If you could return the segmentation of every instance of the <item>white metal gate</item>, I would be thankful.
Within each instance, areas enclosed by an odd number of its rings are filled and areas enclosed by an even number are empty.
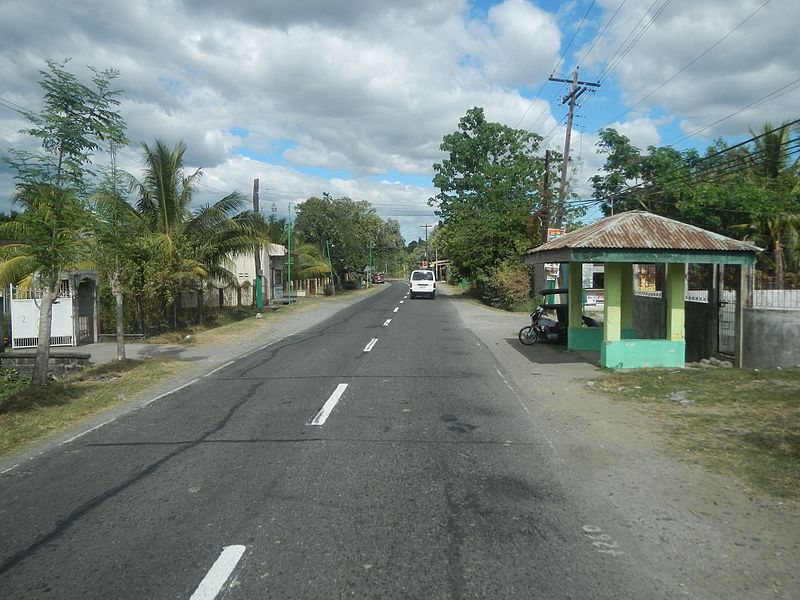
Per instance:
[[[10,285],[10,302],[12,341],[12,348],[32,348],[38,346],[38,329],[41,299],[41,295],[37,290],[29,289],[19,290]],[[73,323],[72,294],[67,281],[63,281],[61,290],[57,299],[52,308],[51,331],[50,346],[76,346]]]
[[[719,269],[719,299],[718,304],[719,308],[718,327],[718,353],[734,356],[735,352],[736,328],[736,307],[737,301],[736,276],[738,276],[738,268],[721,265]]]

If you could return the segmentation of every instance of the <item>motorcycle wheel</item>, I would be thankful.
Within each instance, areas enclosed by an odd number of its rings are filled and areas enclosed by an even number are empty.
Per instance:
[[[527,326],[522,328],[519,332],[518,336],[521,343],[525,345],[531,345],[535,343],[538,339],[537,333],[531,326]]]

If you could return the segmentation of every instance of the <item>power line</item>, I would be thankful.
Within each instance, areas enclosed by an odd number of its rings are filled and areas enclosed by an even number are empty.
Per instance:
[[[594,6],[597,0],[592,0],[591,4],[584,14],[583,18],[568,43],[565,47],[551,72],[551,78],[563,61],[569,48],[582,28],[590,11]],[[518,128],[534,104],[536,100],[540,97],[542,92],[548,81],[546,79],[542,84],[534,97],[517,123],[514,128]],[[550,103],[547,103],[544,108],[533,122],[527,129],[528,131],[532,130],[546,110]]]
[[[723,180],[729,176],[745,171],[750,165],[766,155],[768,151],[763,149],[750,152],[744,155],[735,154],[728,158],[726,162],[717,163],[712,160],[773,133],[784,127],[789,127],[800,122],[800,118],[792,122],[773,129],[735,145],[697,160],[692,164],[679,166],[658,181],[652,182],[643,182],[607,196],[601,200],[606,203],[623,196],[630,195],[638,191],[644,191],[649,196],[653,194],[663,194],[667,192],[667,187],[672,187],[685,183],[689,178],[699,179],[701,183],[714,183]],[[780,145],[783,151],[784,158],[788,160],[800,153],[800,137],[784,140]]]
[[[609,124],[612,123],[639,106],[656,92],[672,81],[689,68],[695,64],[718,46],[731,35],[760,11],[771,0],[763,0],[765,1],[716,42],[685,65],[678,71],[666,80],[662,82],[636,103],[612,119],[602,127],[597,130],[598,131]]]
[[[668,138],[667,142],[674,140],[669,146],[673,146],[708,129],[749,109],[784,95],[800,87],[800,78],[799,78],[773,91],[745,106],[713,122],[693,131],[674,138]]]
[[[636,25],[631,30],[612,56],[607,62],[605,67],[598,77],[601,82],[608,78],[619,65],[625,57],[645,34],[655,21],[664,11],[672,0],[664,0],[664,2],[643,28],[634,38],[627,47],[623,48],[625,44],[633,33],[647,16],[658,0],[653,0],[653,2]]]
[[[612,15],[612,16],[595,39],[590,47],[579,62],[577,66],[581,65],[594,48],[599,40],[605,33],[608,28],[614,20],[622,7],[624,6],[627,0],[622,0],[622,1]]]
[[[580,31],[589,13],[595,4],[596,0],[592,0],[591,4],[585,13],[578,27],[572,36],[569,42],[562,52],[562,53],[559,59],[551,73],[551,78],[555,73],[555,72],[563,61],[566,55],[566,53]],[[627,0],[623,0],[623,3]]]

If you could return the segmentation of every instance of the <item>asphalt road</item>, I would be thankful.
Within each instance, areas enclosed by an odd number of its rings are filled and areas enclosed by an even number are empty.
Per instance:
[[[339,312],[325,322],[226,365],[198,381],[64,445],[0,477],[0,598],[116,599],[401,598],[666,598],[682,596],[636,568],[582,503],[573,502],[558,479],[552,449],[490,352],[462,325],[449,298],[409,300],[406,283],[392,282],[387,289]]]

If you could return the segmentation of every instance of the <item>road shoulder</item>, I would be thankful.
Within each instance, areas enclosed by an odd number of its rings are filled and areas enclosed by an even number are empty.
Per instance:
[[[667,584],[686,588],[687,595],[707,598],[728,597],[792,598],[800,583],[794,564],[800,564],[800,508],[797,503],[752,494],[738,479],[710,472],[696,464],[689,464],[671,454],[652,419],[628,405],[591,392],[590,381],[603,375],[591,358],[543,344],[524,347],[517,339],[517,331],[527,323],[526,315],[497,311],[455,296],[450,298],[464,323],[493,355],[501,371],[515,389],[536,427],[549,442],[562,483],[587,516],[587,527],[597,527],[617,541],[622,552],[635,553],[640,566],[660,575]]]

